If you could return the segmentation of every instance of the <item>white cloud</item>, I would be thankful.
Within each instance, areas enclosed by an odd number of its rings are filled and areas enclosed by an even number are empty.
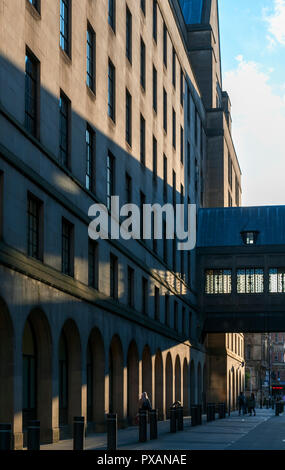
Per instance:
[[[224,88],[228,91],[232,103],[233,135],[235,145],[243,174],[242,181],[244,205],[264,205],[285,204],[285,102],[283,97],[274,93],[270,83],[270,72],[263,72],[260,65],[254,62],[248,62],[244,59],[238,58],[237,68],[226,73],[224,79]]]
[[[285,45],[285,0],[274,0],[274,10],[271,14],[268,9],[265,9],[263,13],[264,15],[264,20],[267,22],[269,35],[267,37],[269,44],[269,48],[273,48],[277,44]]]

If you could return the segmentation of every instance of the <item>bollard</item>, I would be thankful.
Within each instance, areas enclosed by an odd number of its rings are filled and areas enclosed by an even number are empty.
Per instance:
[[[202,425],[202,406],[200,403],[197,407],[197,425]]]
[[[215,410],[216,406],[215,404],[211,404],[211,420],[214,421],[215,419]]]
[[[170,432],[172,433],[176,433],[176,409],[170,409]]]
[[[276,402],[275,411],[275,415],[278,416],[279,416],[280,408],[279,407],[279,403]]]
[[[27,449],[30,451],[39,451],[40,449],[40,421],[33,420],[35,421],[30,421],[27,430]]]
[[[150,440],[153,440],[158,438],[157,419],[157,414],[158,414],[156,409],[149,411],[150,421]]]
[[[184,427],[183,414],[183,408],[182,406],[178,408],[177,409],[177,430],[179,431],[183,431]]]
[[[85,418],[83,417],[74,417],[73,422],[73,450],[81,451],[84,450],[84,442],[85,422]]]
[[[269,400],[266,400],[266,409],[269,409]]]
[[[140,409],[139,412],[139,442],[146,442],[147,440],[147,411],[145,410]]]
[[[191,426],[197,426],[197,407],[195,406],[191,406]]]
[[[108,414],[107,417],[107,450],[117,450],[117,414]]]
[[[211,404],[207,404],[206,411],[207,409],[207,422],[210,422],[211,420],[210,405]]]
[[[218,409],[219,419],[223,419],[224,416],[223,411],[223,404],[221,403],[218,404]]]
[[[272,401],[272,409],[273,411],[275,406],[274,405],[274,401]]]
[[[0,426],[0,451],[4,451],[11,450],[11,444],[12,430],[12,426],[11,424],[7,424],[1,423]]]

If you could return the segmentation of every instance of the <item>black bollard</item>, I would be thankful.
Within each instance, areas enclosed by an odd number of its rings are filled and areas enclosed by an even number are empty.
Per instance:
[[[85,418],[83,417],[74,417],[73,422],[73,450],[81,451],[84,450],[84,443],[85,423]]]
[[[210,422],[211,420],[211,414],[210,410],[211,410],[210,404],[207,404],[206,410],[207,412],[207,422]]]
[[[145,410],[140,409],[139,412],[139,442],[146,442],[147,440],[147,411]]]
[[[150,420],[150,440],[153,440],[158,438],[157,418],[157,410],[154,409],[149,412]]]
[[[213,404],[211,406],[211,420],[214,421],[215,419],[215,412],[216,406],[217,405]]]
[[[276,402],[275,409],[275,415],[278,416],[279,416],[280,409],[279,408],[279,404],[280,403]]]
[[[171,407],[170,412],[170,432],[172,433],[176,433],[176,409],[172,409]]]
[[[0,451],[4,451],[11,450],[11,444],[12,430],[12,426],[13,425],[9,424],[0,423]]]
[[[182,406],[178,408],[177,409],[177,430],[179,431],[183,431],[184,427],[183,414],[183,408]]]
[[[202,425],[202,405],[200,404],[198,405],[197,406],[197,425]]]
[[[40,449],[40,421],[33,420],[35,421],[30,421],[27,430],[27,449],[30,451],[39,451]]]
[[[223,404],[221,403],[218,404],[218,409],[219,419],[223,419],[224,415],[223,414]]]
[[[191,426],[197,426],[197,407],[195,406],[191,406]]]
[[[117,450],[117,414],[108,414],[107,417],[107,450]]]

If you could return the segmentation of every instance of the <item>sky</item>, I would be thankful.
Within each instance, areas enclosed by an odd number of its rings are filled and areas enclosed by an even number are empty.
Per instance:
[[[242,205],[246,206],[265,205],[285,205],[285,0],[219,0],[223,86],[230,96],[232,107],[233,138],[242,171]]]

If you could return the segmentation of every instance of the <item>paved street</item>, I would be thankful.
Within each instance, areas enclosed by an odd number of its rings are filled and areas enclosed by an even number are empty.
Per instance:
[[[285,450],[285,414],[275,417],[274,410],[258,409],[256,417],[244,416],[238,416],[237,412],[232,413],[230,417],[223,420],[217,420],[210,423],[206,423],[206,416],[203,417],[203,426],[191,427],[191,418],[185,418],[185,431],[174,434],[169,434],[169,422],[159,422],[159,439],[156,441],[149,441],[144,444],[138,443],[138,429],[134,427],[118,431],[118,450],[125,450],[234,450]],[[86,440],[86,449],[90,450],[94,449],[101,450],[106,450],[106,434],[97,434],[88,437]],[[51,445],[47,445],[40,447],[44,450],[65,450],[72,449],[72,440],[67,440]]]

